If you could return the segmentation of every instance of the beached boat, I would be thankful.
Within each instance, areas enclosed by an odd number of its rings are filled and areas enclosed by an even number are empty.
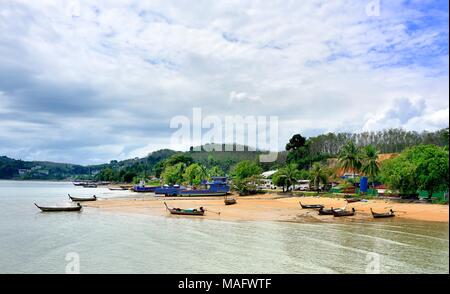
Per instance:
[[[344,197],[348,204],[349,203],[353,203],[361,201],[361,198],[353,197],[350,195],[345,195]]]
[[[133,191],[135,192],[144,193],[154,193],[157,188],[161,188],[158,186],[143,186],[137,185],[133,187]]]
[[[333,215],[333,211],[344,211],[346,208],[346,206],[342,207],[344,208],[338,208],[334,209],[332,206],[331,209],[320,208],[318,211],[319,215]]]
[[[165,201],[164,204],[166,208],[171,214],[178,215],[185,215],[202,216],[205,214],[205,210],[201,207],[198,209],[189,209],[173,208],[169,208],[166,203]]]
[[[301,209],[320,209],[322,208],[323,210],[324,206],[325,205],[319,204],[314,204],[304,205],[300,202],[299,202],[301,207],[303,208]]]
[[[158,195],[158,194],[161,195],[161,194],[167,196],[178,196],[180,190],[187,189],[183,186],[177,185],[170,186],[168,185],[164,185],[164,186],[156,188],[154,191],[154,193]]]
[[[77,205],[78,206],[59,207],[48,207],[38,206],[35,202],[35,206],[39,208],[41,211],[46,212],[53,212],[70,211],[80,211],[82,207],[78,202]]]
[[[108,187],[109,190],[114,191],[119,191],[128,190],[128,188],[118,187]]]
[[[352,210],[333,210],[333,216],[336,217],[352,216],[355,215],[356,210],[354,209],[356,208],[352,208]]]
[[[227,177],[212,177],[213,181],[208,183],[206,180],[202,181],[201,185],[205,186],[205,189],[188,189],[182,186],[176,185],[171,186],[165,185],[161,187],[157,187],[154,192],[157,194],[162,194],[166,196],[223,196],[229,194],[230,188],[227,183]]]
[[[201,185],[205,187],[204,189],[180,189],[177,194],[180,196],[223,196],[229,194],[230,188],[227,183],[227,177],[212,177],[212,182],[205,181],[207,180],[202,181]]]
[[[237,203],[237,202],[235,198],[227,198],[227,196],[224,200],[225,205],[232,205]]]
[[[372,208],[370,209],[373,217],[376,218],[384,218],[395,217],[395,213],[391,208],[389,212],[383,213],[375,213],[372,209]]]
[[[96,195],[94,195],[91,197],[74,197],[69,194],[68,193],[69,198],[73,201],[96,201],[97,199]]]
[[[83,184],[82,186],[85,188],[97,188],[97,185],[92,183],[87,183],[89,184]]]
[[[73,182],[73,185],[76,186],[82,186],[86,184],[85,182]]]

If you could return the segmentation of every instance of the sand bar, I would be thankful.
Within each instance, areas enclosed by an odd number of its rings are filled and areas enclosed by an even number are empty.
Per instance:
[[[355,208],[357,212],[355,216],[342,218],[335,218],[331,216],[319,216],[316,210],[300,209],[299,200],[304,204],[323,204],[327,208],[332,207],[336,208],[346,206],[346,201],[342,198],[314,197],[291,197],[278,194],[268,194],[242,197],[236,196],[237,204],[228,206],[224,205],[223,197],[156,197],[152,194],[137,194],[133,193],[126,197],[101,199],[95,202],[85,203],[85,207],[96,207],[104,210],[129,213],[135,213],[175,217],[187,217],[169,215],[164,206],[165,201],[170,207],[195,208],[202,206],[208,211],[203,218],[222,220],[253,221],[316,221],[333,222],[338,221],[373,220],[370,211],[370,207],[376,212],[383,212],[393,209],[397,215],[392,221],[404,219],[426,221],[449,222],[449,205],[418,203],[398,203],[387,200],[368,200],[368,202],[359,202],[347,204],[348,209]]]

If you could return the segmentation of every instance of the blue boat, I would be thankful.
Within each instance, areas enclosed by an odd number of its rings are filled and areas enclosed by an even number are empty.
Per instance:
[[[212,177],[212,181],[210,182],[204,181],[203,180],[202,185],[206,186],[206,189],[187,189],[183,190],[183,189],[179,190],[179,196],[221,196],[229,194],[230,188],[227,182],[227,177]]]
[[[138,192],[145,193],[155,192],[156,189],[160,187],[158,186],[145,186],[145,182],[141,180],[139,184],[134,186],[133,189],[134,192]]]
[[[180,194],[180,190],[182,190],[186,189],[184,186],[176,185],[171,186],[167,185],[165,185],[161,187],[158,187],[154,190],[155,194],[161,194],[167,196],[177,196]]]
[[[156,189],[160,187],[158,186],[148,186],[150,187],[136,185],[136,186],[133,187],[133,191],[136,192],[146,193],[155,192]]]

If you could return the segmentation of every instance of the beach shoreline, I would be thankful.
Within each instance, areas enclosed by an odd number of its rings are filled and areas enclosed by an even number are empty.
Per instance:
[[[300,222],[317,221],[321,222],[354,221],[379,221],[372,218],[370,207],[376,212],[385,212],[392,208],[396,213],[396,217],[389,220],[409,220],[443,222],[449,223],[449,206],[438,204],[414,203],[399,203],[388,200],[373,199],[366,202],[359,202],[347,204],[344,198],[286,196],[278,194],[267,194],[252,196],[233,196],[238,200],[236,205],[224,205],[224,197],[156,197],[151,194],[138,194],[132,193],[116,198],[101,198],[95,202],[83,203],[85,207],[98,208],[106,211],[143,214],[158,216],[185,217],[193,216],[171,216],[165,208],[164,201],[169,207],[192,208],[204,207],[207,213],[201,218],[230,221],[279,221]],[[299,202],[303,204],[321,204],[328,208],[339,208],[347,205],[347,209],[356,208],[356,216],[336,218],[332,216],[326,216],[318,215],[317,210],[301,208]]]

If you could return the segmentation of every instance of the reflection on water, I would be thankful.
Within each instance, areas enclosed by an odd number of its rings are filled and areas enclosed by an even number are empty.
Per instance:
[[[80,272],[85,273],[364,273],[368,263],[366,259],[369,253],[379,253],[381,273],[449,273],[449,250],[448,223],[404,222],[393,220],[359,223],[324,223],[252,222],[233,222],[186,218],[162,217],[109,213],[93,208],[88,208],[79,213],[41,213],[34,207],[33,202],[45,204],[68,203],[67,193],[79,196],[87,196],[94,193],[101,197],[110,197],[121,193],[104,189],[83,189],[68,183],[19,182],[0,181],[0,273],[64,273],[67,262],[64,257],[71,251],[80,255]]]

